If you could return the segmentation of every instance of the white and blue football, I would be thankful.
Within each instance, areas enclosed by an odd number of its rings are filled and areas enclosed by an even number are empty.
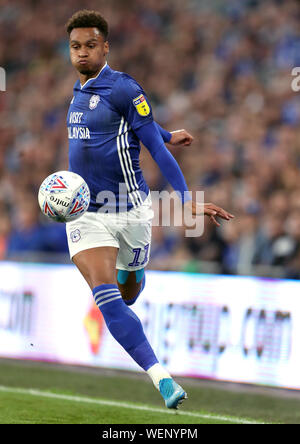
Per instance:
[[[78,219],[80,217],[87,211],[90,201],[90,193],[88,185],[80,175],[69,171],[59,171],[48,176],[41,184],[38,195],[38,200],[42,213],[51,219],[58,222],[67,222]]]

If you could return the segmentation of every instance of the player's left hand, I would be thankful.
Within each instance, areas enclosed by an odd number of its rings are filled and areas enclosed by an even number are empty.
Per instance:
[[[180,129],[182,130],[178,130],[171,132],[172,136],[169,142],[168,143],[174,146],[190,146],[194,140],[193,136],[186,131],[185,129]]]
[[[200,204],[194,201],[189,201],[185,203],[185,205],[191,208],[192,214],[194,216],[201,215],[205,214],[204,215],[208,216],[213,223],[217,226],[218,226],[219,228],[220,224],[216,219],[216,217],[219,217],[223,219],[228,221],[235,217],[233,215],[220,207],[212,203],[208,203]]]

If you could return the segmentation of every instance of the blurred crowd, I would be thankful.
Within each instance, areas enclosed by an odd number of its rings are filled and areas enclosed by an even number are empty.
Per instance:
[[[69,63],[68,41],[64,25],[68,18],[80,8],[99,10],[110,24],[110,47],[109,64],[114,69],[127,72],[142,84],[152,103],[155,119],[168,131],[184,128],[193,134],[195,141],[190,148],[169,148],[181,166],[190,190],[204,190],[206,202],[212,202],[235,214],[235,219],[216,228],[206,219],[204,236],[185,238],[183,228],[154,227],[151,268],[199,272],[209,270],[202,264],[214,264],[214,270],[221,273],[269,275],[300,279],[300,96],[291,88],[293,67],[300,66],[300,3],[296,0],[163,0],[51,0],[0,0],[0,64],[7,71],[7,91],[0,94],[0,259],[8,259],[32,253],[66,254],[67,248],[63,225],[50,223],[41,215],[37,205],[37,191],[42,180],[52,172],[68,168],[66,116],[77,74]],[[144,147],[140,161],[146,179],[152,190],[169,188]]]

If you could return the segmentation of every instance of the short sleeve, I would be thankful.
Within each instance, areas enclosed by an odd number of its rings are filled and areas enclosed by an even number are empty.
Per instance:
[[[153,121],[152,109],[148,99],[143,89],[133,78],[126,74],[122,73],[114,83],[111,94],[111,99],[112,103],[131,126],[134,130],[139,128],[144,125]]]

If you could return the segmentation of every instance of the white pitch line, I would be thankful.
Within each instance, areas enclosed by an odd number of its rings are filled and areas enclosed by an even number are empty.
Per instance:
[[[157,408],[121,402],[112,401],[78,396],[74,396],[59,394],[33,389],[25,389],[0,386],[0,391],[18,394],[22,394],[68,401],[74,402],[95,404],[100,405],[116,407],[150,412],[164,414],[178,414],[178,416],[186,416],[211,420],[232,422],[239,424],[266,424],[262,422],[247,420],[241,418],[215,415],[204,414],[186,411],[178,411]]]

